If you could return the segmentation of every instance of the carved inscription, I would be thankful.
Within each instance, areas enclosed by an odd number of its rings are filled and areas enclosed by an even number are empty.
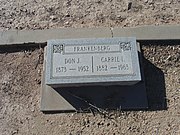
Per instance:
[[[106,45],[69,45],[61,44],[53,45],[52,48],[53,53],[52,54],[52,76],[55,77],[79,76],[85,76],[106,75],[126,75],[133,74],[132,61],[131,55],[132,47],[131,42],[119,42],[118,44]]]

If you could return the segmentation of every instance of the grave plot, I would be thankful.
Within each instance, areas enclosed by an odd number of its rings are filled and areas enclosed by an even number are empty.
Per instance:
[[[85,110],[90,107],[95,106],[99,108],[108,109],[115,109],[119,108],[124,109],[144,109],[148,107],[147,102],[146,92],[143,71],[141,67],[141,55],[139,47],[136,43],[136,38],[131,37],[121,38],[96,38],[74,39],[48,40],[47,45],[45,56],[45,60],[42,91],[41,110],[44,111],[70,111],[83,109]]]

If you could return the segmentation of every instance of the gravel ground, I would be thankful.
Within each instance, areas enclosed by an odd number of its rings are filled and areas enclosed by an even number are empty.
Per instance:
[[[0,53],[0,134],[5,135],[43,135],[47,134],[58,135],[87,135],[91,134],[98,135],[115,135],[124,134],[129,135],[133,134],[152,135],[180,135],[180,76],[180,45],[176,44],[175,45],[153,44],[142,43],[142,48],[144,55],[144,61],[143,59],[145,73],[149,105],[149,110],[145,111],[117,111],[109,112],[111,119],[104,117],[98,113],[94,115],[90,113],[88,114],[82,113],[44,114],[39,111],[41,76],[43,62],[42,57],[44,52],[43,48],[16,48]],[[111,27],[124,27],[144,25],[180,24],[180,0],[142,0],[138,1],[132,0],[89,0],[85,1],[79,0],[45,0],[21,0],[17,1],[9,0],[0,0],[0,30],[19,29],[41,29],[67,27],[100,27],[104,26]],[[40,56],[41,60],[40,64],[35,69],[38,57]]]
[[[20,0],[16,1],[12,0],[0,0],[0,29],[43,29],[65,27],[99,27],[105,26],[109,27],[120,26],[122,27],[154,24],[152,25],[169,24],[180,24],[180,0],[140,0],[138,1],[132,0],[73,0]]]

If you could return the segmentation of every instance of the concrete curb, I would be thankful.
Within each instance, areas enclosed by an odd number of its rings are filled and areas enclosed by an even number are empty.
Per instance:
[[[32,30],[12,31],[8,31],[0,32],[0,45],[9,45],[16,44],[33,43],[45,43],[47,40],[52,39],[57,39],[76,38],[84,38],[103,37],[111,37],[111,33],[110,28],[63,28],[61,29],[56,29],[38,30]]]
[[[114,28],[113,31],[113,37],[136,37],[138,41],[139,40],[180,40],[180,25],[176,25],[172,26],[169,25],[165,26],[146,26],[142,27],[128,28]]]
[[[52,39],[56,39],[77,38],[86,38],[107,37],[136,37],[138,41],[139,40],[180,40],[180,25],[169,25],[165,26],[144,26],[129,28],[65,28],[57,29],[37,30],[24,30],[20,31],[16,30],[12,31],[13,30],[7,31],[1,31],[0,34],[0,46],[9,45],[15,45],[13,44],[19,45],[29,43],[45,43],[47,40]]]

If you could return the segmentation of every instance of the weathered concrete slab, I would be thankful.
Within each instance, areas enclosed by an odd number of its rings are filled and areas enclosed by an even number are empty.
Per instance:
[[[11,31],[1,31],[0,34],[0,45],[9,45],[16,44],[33,43],[44,43],[48,41],[46,40],[53,39],[58,39],[77,38],[85,38],[104,37],[111,37],[111,33],[110,28],[63,28],[59,29],[55,29],[39,30],[27,30],[17,31],[19,30]]]
[[[141,77],[139,65],[138,53],[136,43],[136,39],[132,37],[127,38],[93,38],[73,39],[49,40],[47,45],[46,70],[46,78],[45,83],[53,87],[67,87],[73,86],[96,85],[132,85],[137,83],[141,81]]]
[[[176,40],[180,39],[180,25],[174,25],[176,26],[170,25],[166,25],[164,26],[142,26],[131,28],[114,28],[112,29],[113,37],[136,37],[138,41],[139,40]]]
[[[89,104],[89,103],[103,109],[120,109],[124,110],[129,109],[147,109],[148,107],[147,97],[146,93],[145,82],[143,73],[143,69],[141,69],[142,75],[142,81],[134,85],[130,86],[94,86],[76,87],[54,88],[51,87],[45,84],[44,80],[45,78],[44,73],[43,71],[43,76],[41,94],[41,111],[58,111],[62,112],[67,111],[77,111],[86,110],[89,108],[94,109]],[[44,66],[44,71],[45,69],[45,64]],[[138,49],[140,51],[139,46]]]
[[[138,41],[139,40],[180,40],[180,25],[167,25],[163,26],[144,26],[125,28],[62,28],[58,29],[40,30],[24,30],[20,31],[16,30],[12,31],[13,30],[7,31],[1,31],[0,34],[0,45],[9,45],[29,43],[43,43],[47,42],[47,40],[52,39],[56,39],[77,38],[86,38],[107,37],[136,37]]]

